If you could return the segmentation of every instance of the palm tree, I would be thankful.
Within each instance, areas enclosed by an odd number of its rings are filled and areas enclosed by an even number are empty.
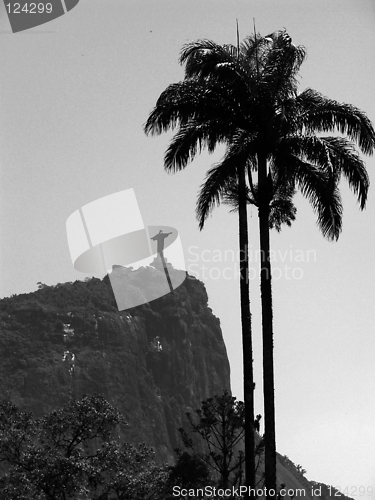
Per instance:
[[[217,107],[217,103],[223,100],[225,90],[222,85],[214,82],[207,87],[207,82],[195,78],[191,79],[187,76],[185,81],[170,85],[160,96],[145,125],[145,133],[157,134],[179,125],[179,129],[166,152],[164,160],[164,167],[169,172],[176,172],[186,167],[189,161],[193,160],[198,150],[205,147],[212,153],[219,143],[229,143],[234,131],[230,123],[225,127],[227,110]],[[249,488],[255,489],[255,442],[253,425],[254,421],[254,398],[253,357],[249,290],[247,200],[246,173],[239,163],[234,172],[230,171],[225,182],[237,191],[237,206],[239,221],[239,246],[241,258],[240,265],[240,286],[241,322],[243,353],[243,370],[245,414],[245,463],[246,483]],[[236,186],[233,185],[233,179],[236,179]]]
[[[292,40],[284,29],[262,38],[258,33],[244,40],[238,48],[231,45],[220,46],[209,40],[201,40],[185,45],[179,61],[185,64],[185,81],[169,86],[161,95],[145,127],[146,132],[160,133],[179,124],[179,129],[168,148],[165,157],[165,165],[168,170],[180,170],[205,146],[211,153],[220,142],[226,144],[226,153],[221,162],[209,171],[199,196],[197,212],[201,229],[213,207],[225,199],[225,193],[230,193],[230,186],[237,182],[240,221],[244,224],[244,197],[258,207],[260,236],[264,406],[265,428],[265,485],[267,490],[276,489],[276,458],[273,347],[273,321],[269,230],[273,215],[278,212],[281,222],[283,210],[292,208],[292,196],[298,188],[309,201],[318,217],[317,222],[324,236],[330,239],[338,239],[342,225],[342,206],[338,185],[342,175],[356,195],[361,209],[365,207],[369,183],[365,165],[354,146],[356,142],[363,154],[372,154],[375,144],[375,133],[370,121],[363,112],[354,106],[329,99],[312,89],[297,93],[297,75],[305,56],[304,47],[292,45]],[[327,136],[329,132],[339,132],[339,137]],[[244,362],[248,351],[243,340]],[[247,389],[245,371],[244,376],[245,404]]]
[[[268,490],[276,488],[276,455],[274,394],[272,298],[269,230],[275,213],[280,217],[284,210],[290,210],[293,193],[297,188],[308,198],[318,216],[318,224],[324,236],[330,239],[337,239],[341,231],[342,221],[342,207],[338,184],[343,174],[356,195],[361,209],[365,207],[369,183],[365,165],[354,147],[356,142],[363,154],[372,154],[375,143],[375,133],[371,123],[364,113],[354,106],[328,99],[310,88],[298,94],[296,76],[305,56],[304,47],[295,47],[286,31],[278,31],[266,37],[255,36],[247,38],[241,45],[241,58],[229,58],[235,51],[234,47],[227,47],[225,52],[210,41],[199,41],[186,46],[180,59],[186,63],[188,78],[207,82],[208,89],[213,80],[227,89],[227,98],[222,106],[228,113],[226,120],[236,130],[232,134],[223,160],[209,173],[202,189],[198,213],[201,225],[227,188],[223,178],[239,164],[245,165],[252,202],[258,207],[260,235],[264,397],[265,415],[265,485]],[[346,137],[317,136],[319,132],[338,132]],[[253,179],[253,172],[257,172],[257,185]],[[228,127],[224,123],[223,132]]]

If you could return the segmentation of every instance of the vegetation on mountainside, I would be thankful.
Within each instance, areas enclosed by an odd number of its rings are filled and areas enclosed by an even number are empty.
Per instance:
[[[182,428],[179,429],[185,447],[210,468],[213,473],[218,479],[220,487],[224,488],[244,486],[245,464],[243,445],[245,430],[245,406],[242,401],[238,401],[225,390],[221,396],[217,395],[202,402],[201,406],[193,414],[188,411],[187,415],[190,425],[189,432]],[[254,474],[258,471],[264,449],[263,439],[259,436],[255,439],[256,445],[256,462]],[[204,444],[205,452],[197,451],[196,444],[190,434],[199,438]],[[262,484],[262,479],[258,473],[257,488]]]
[[[38,500],[71,500],[75,499],[106,500],[144,499],[158,492],[165,483],[168,475],[166,467],[156,466],[153,461],[154,451],[143,444],[136,446],[125,443],[121,445],[115,441],[116,429],[125,419],[101,396],[92,396],[69,402],[66,406],[38,419],[34,418],[32,414],[19,411],[16,406],[9,402],[0,403],[0,497],[9,500],[27,500],[31,498]]]

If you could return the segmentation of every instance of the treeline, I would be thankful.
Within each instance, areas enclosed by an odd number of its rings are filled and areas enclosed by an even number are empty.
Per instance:
[[[166,500],[175,498],[176,492],[210,486],[220,488],[237,487],[244,483],[243,472],[244,458],[241,445],[244,429],[244,411],[242,402],[224,392],[223,396],[216,396],[203,402],[201,408],[189,416],[190,430],[179,429],[186,450],[176,450],[176,465],[159,465],[154,462],[154,451],[144,444],[119,443],[119,429],[127,424],[121,414],[109,404],[103,396],[86,396],[40,418],[34,418],[33,414],[21,411],[9,401],[3,401],[0,405],[0,497],[9,500],[112,500]],[[194,441],[197,437],[204,441],[206,453],[196,453]],[[260,458],[262,444],[258,451]],[[199,495],[194,498],[205,498]]]
[[[76,313],[93,314],[100,312],[118,312],[117,306],[108,275],[102,279],[96,278],[87,278],[83,281],[60,283],[51,286],[38,282],[38,288],[35,292],[20,294],[15,294],[10,297],[6,297],[0,300],[0,317],[15,314],[19,317],[25,316],[26,311],[31,311],[43,313],[56,312],[56,308],[61,312],[72,311]],[[148,303],[132,309],[137,316],[145,309],[153,308],[156,304],[156,309],[174,306],[187,301],[197,313],[200,306],[206,306],[208,301],[207,294],[203,283],[190,276],[185,282],[172,293]],[[127,278],[123,280],[124,294],[127,290],[138,289],[147,277],[154,276],[155,270],[149,267],[136,270],[124,268],[122,273]]]

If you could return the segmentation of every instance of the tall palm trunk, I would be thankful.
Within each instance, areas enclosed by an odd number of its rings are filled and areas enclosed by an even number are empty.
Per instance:
[[[253,369],[253,361],[252,338],[250,305],[249,288],[248,251],[248,235],[245,172],[243,168],[238,168],[239,210],[239,237],[240,259],[240,288],[241,310],[243,357],[244,395],[245,411],[245,461],[246,485],[250,488],[255,489],[255,456],[254,419],[254,392]]]
[[[263,382],[264,404],[265,434],[265,485],[267,491],[272,490],[276,491],[276,453],[275,420],[274,377],[273,344],[273,320],[272,299],[271,276],[270,251],[269,216],[269,207],[267,177],[267,161],[265,156],[259,154],[258,159],[259,215],[260,244],[261,264],[261,295],[262,317],[263,359]]]

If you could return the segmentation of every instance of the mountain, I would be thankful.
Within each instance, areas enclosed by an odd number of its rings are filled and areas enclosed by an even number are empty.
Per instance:
[[[122,428],[120,438],[133,443],[143,442],[154,448],[158,462],[174,462],[174,448],[182,447],[178,427],[188,428],[186,412],[192,412],[201,406],[201,402],[230,388],[230,369],[219,320],[208,306],[208,297],[203,283],[190,276],[174,291],[150,302],[125,311],[118,311],[110,280],[107,275],[103,280],[95,278],[50,286],[40,283],[36,292],[14,296],[0,300],[0,399],[12,400],[22,411],[32,411],[36,417],[62,406],[71,398],[79,398],[84,395],[101,394],[124,415],[128,425]],[[286,489],[304,489],[303,497],[308,499],[317,498],[327,500],[335,494],[324,485],[308,481],[289,458],[278,455],[278,482],[286,484]],[[127,283],[125,293],[136,295],[141,282],[143,287],[149,277],[154,280],[154,288],[166,278],[162,269],[142,268],[136,271],[122,270]],[[169,265],[172,280],[174,271]],[[303,496],[297,492],[295,497]]]
[[[128,424],[122,437],[131,442],[144,441],[155,449],[158,460],[173,461],[173,450],[181,445],[177,429],[186,424],[185,412],[200,407],[201,401],[230,387],[230,369],[219,321],[207,305],[208,299],[204,285],[191,276],[172,293],[151,302],[126,311],[118,311],[109,281],[107,277],[102,280],[93,278],[86,281],[46,286],[40,283],[37,292],[15,296],[0,300],[0,399],[9,399],[23,410],[31,411],[38,416],[64,404],[72,397],[78,398],[85,394],[101,394],[124,415]],[[140,273],[130,272],[128,278],[129,287],[134,289]]]

